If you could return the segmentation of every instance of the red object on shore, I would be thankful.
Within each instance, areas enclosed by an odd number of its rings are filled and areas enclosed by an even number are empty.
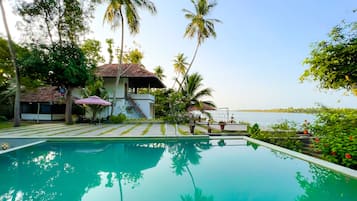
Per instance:
[[[306,128],[303,132],[304,134],[308,134],[308,130]]]
[[[348,153],[346,153],[345,156],[345,158],[350,159],[352,158],[352,155]]]

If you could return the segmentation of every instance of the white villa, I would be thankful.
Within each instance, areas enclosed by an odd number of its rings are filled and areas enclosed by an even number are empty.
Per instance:
[[[138,89],[145,88],[150,92],[150,88],[164,88],[165,86],[153,73],[146,70],[144,66],[140,64],[123,64],[121,69],[121,75],[119,85],[117,89],[116,96],[117,102],[115,106],[113,114],[116,115],[123,112],[129,119],[143,118],[150,119],[154,118],[155,111],[154,110],[155,97],[149,93],[147,94],[137,93]],[[64,97],[56,87],[41,87],[34,91],[29,91],[21,96],[21,118],[24,120],[64,120],[64,110],[65,108]],[[109,102],[113,101],[116,76],[118,71],[117,64],[106,64],[101,66],[97,67],[97,76],[102,77],[104,81],[104,86],[107,90],[109,95]],[[110,115],[111,107],[109,106],[96,116],[104,119]],[[75,89],[73,92],[73,98],[82,98],[81,96],[80,89]],[[91,114],[86,114],[86,117],[90,117]]]

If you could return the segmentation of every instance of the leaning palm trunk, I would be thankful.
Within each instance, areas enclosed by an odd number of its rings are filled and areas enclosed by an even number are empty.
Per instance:
[[[14,108],[14,126],[16,127],[20,126],[20,80],[19,69],[17,65],[16,64],[16,54],[13,48],[12,47],[12,41],[9,29],[8,28],[5,12],[3,5],[3,0],[0,0],[0,4],[2,15],[3,20],[4,24],[8,39],[8,44],[12,62],[15,69],[16,86],[16,90]]]
[[[117,69],[117,73],[115,85],[113,96],[113,100],[111,110],[111,116],[112,116],[116,107],[117,100],[117,90],[119,86],[119,83],[122,72],[121,73],[122,67],[123,50],[124,46],[124,20],[121,9],[119,12],[121,17],[121,25],[122,23],[121,30],[121,45],[118,65]]]
[[[196,47],[193,57],[186,71],[183,76],[181,83],[179,83],[179,89],[182,90],[183,88],[183,84],[187,78],[189,71],[191,68],[196,57],[198,51],[199,45],[200,47],[200,43],[198,40]]]

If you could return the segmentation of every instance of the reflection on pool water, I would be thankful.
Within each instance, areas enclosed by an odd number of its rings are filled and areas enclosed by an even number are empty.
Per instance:
[[[248,200],[257,201],[326,201],[330,200],[353,201],[357,199],[357,179],[345,176],[271,150],[243,140],[205,140],[191,141],[126,142],[116,141],[90,142],[52,142],[31,147],[6,154],[0,155],[0,200],[47,200],[74,201],[78,200],[93,201],[103,200],[148,201],[244,201]]]

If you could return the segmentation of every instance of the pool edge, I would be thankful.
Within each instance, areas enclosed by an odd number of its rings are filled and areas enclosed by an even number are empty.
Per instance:
[[[301,153],[294,151],[275,145],[269,143],[244,136],[241,136],[237,137],[215,137],[210,139],[243,139],[256,144],[284,153],[299,159],[309,162],[340,173],[357,179],[357,171],[337,164],[333,163],[317,158]]]

